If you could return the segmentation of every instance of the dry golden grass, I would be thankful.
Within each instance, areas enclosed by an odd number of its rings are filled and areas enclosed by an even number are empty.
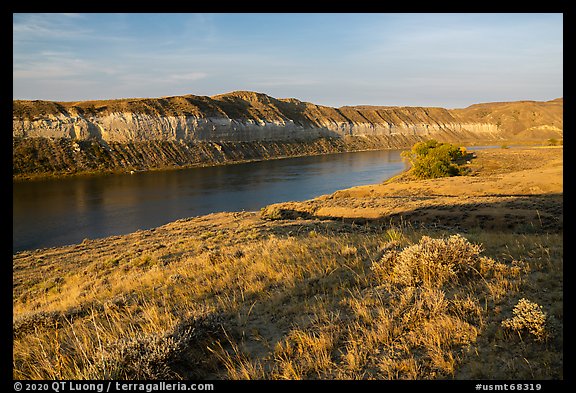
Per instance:
[[[421,227],[406,221],[402,226],[379,222],[362,225],[334,219],[297,219],[266,221],[256,213],[224,213],[176,222],[158,229],[61,248],[22,253],[14,256],[13,378],[18,379],[365,379],[563,379],[563,230],[498,230]],[[522,326],[508,322],[522,313],[514,308],[523,297],[532,302]]]
[[[522,286],[542,261],[530,262],[530,254],[552,255],[557,249],[560,235],[527,236],[523,242],[516,236],[497,236],[510,242],[491,251],[497,255],[503,248],[508,253],[497,260],[479,254],[479,245],[469,244],[460,236],[430,238],[416,230],[394,228],[394,240],[384,231],[362,234],[306,232],[297,237],[271,235],[267,239],[250,241],[241,246],[223,247],[217,251],[205,251],[163,266],[155,255],[115,262],[108,270],[99,263],[71,270],[58,288],[44,289],[44,297],[30,297],[24,291],[14,305],[14,379],[153,378],[308,379],[313,378],[359,379],[363,378],[404,379],[456,378],[458,368],[487,326],[495,308],[507,309],[519,298]],[[458,276],[446,276],[416,269],[401,273],[419,278],[415,280],[398,279],[398,265],[409,260],[415,249],[435,241],[436,259],[429,257],[430,267],[436,262],[444,268],[447,260],[454,261],[454,239],[458,239],[459,251],[468,244],[474,255],[474,271]],[[551,257],[541,268],[555,267],[557,260]],[[501,332],[502,346],[514,341]]]

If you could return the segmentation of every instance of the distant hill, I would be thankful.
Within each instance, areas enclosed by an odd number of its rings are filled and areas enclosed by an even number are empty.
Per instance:
[[[81,140],[93,138],[108,141],[175,140],[233,141],[309,139],[324,136],[417,134],[422,135],[461,134],[468,137],[478,134],[483,138],[500,136],[526,138],[562,137],[563,123],[563,98],[544,102],[526,101],[476,104],[464,109],[448,109],[432,107],[348,106],[336,108],[300,101],[294,98],[277,99],[262,93],[243,91],[237,91],[210,97],[190,95],[158,98],[143,98],[73,102],[31,101],[17,100],[13,101],[13,137],[62,137]]]
[[[455,109],[451,111],[455,116],[467,122],[484,122],[498,125],[502,130],[518,138],[527,139],[538,138],[542,139],[551,137],[562,138],[563,132],[563,98],[558,98],[553,100],[544,102],[536,101],[527,101],[505,102],[485,103],[472,105],[464,109]]]
[[[278,99],[257,92],[237,91],[210,97],[189,95],[184,96],[72,102],[31,101],[13,100],[13,177],[20,178],[92,172],[123,171],[222,164],[284,157],[333,153],[337,152],[409,147],[416,142],[432,138],[459,143],[478,143],[489,141],[491,145],[505,140],[542,141],[551,138],[561,139],[563,134],[563,99],[544,102],[530,101],[478,104],[462,109],[448,109],[433,107],[349,106],[336,108],[300,101],[294,98]]]

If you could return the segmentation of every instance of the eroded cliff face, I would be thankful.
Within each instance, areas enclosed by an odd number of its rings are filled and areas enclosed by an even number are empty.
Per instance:
[[[271,121],[247,119],[240,120],[225,118],[198,118],[191,116],[157,116],[140,113],[118,112],[98,117],[72,117],[61,114],[49,115],[45,119],[32,120],[18,119],[13,121],[13,137],[46,137],[57,138],[62,137],[78,140],[97,139],[109,142],[126,142],[160,140],[171,141],[181,140],[188,141],[274,141],[299,139],[310,140],[322,137],[334,137],[368,135],[429,135],[450,132],[478,133],[483,137],[498,137],[502,132],[496,124],[484,123],[411,123],[402,121],[398,123],[337,121],[329,118],[321,119],[314,125],[310,124],[302,125],[288,119]]]
[[[516,134],[532,127],[542,127],[562,131],[561,102],[560,108],[534,102],[525,105],[529,114],[525,116],[529,121],[507,121],[522,110],[508,109],[510,116],[497,112],[503,105],[491,109],[471,107],[463,110],[449,110],[441,108],[406,107],[350,107],[334,108],[307,103],[292,99],[276,99],[259,93],[245,92],[236,92],[212,97],[187,96],[156,99],[136,99],[58,103],[41,101],[14,101],[13,120],[13,137],[61,137],[79,140],[95,139],[119,142],[163,140],[170,141],[261,141],[301,139],[308,140],[324,137],[334,137],[362,135],[394,135],[398,134],[425,135],[460,132],[478,134],[483,138],[490,137],[496,138],[504,134]]]
[[[101,116],[68,116],[60,113],[55,115],[51,114],[43,119],[32,120],[20,119],[14,120],[13,129],[13,137],[64,137],[78,140],[95,139],[111,142],[167,141],[258,141],[304,139],[314,139],[319,137],[335,135],[328,128],[304,126],[299,125],[290,120],[234,119],[219,117],[200,118],[192,115],[168,116],[151,115],[146,113],[114,112]]]
[[[332,138],[320,138],[309,141],[262,141],[240,142],[171,141],[105,142],[93,139],[83,140],[75,140],[68,138],[16,138],[13,142],[13,179],[43,178],[47,176],[86,173],[127,172],[131,171],[219,165],[243,162],[300,156],[317,155],[355,151],[376,150],[392,148],[403,148],[425,139],[415,135],[401,135],[397,136],[371,136]]]
[[[88,170],[110,170],[120,168],[152,168],[176,166],[202,165],[299,155],[320,154],[345,151],[408,147],[416,141],[432,138],[445,141],[502,140],[516,137],[539,138],[562,137],[562,99],[545,102],[528,102],[479,104],[463,109],[450,110],[441,108],[360,106],[335,108],[308,103],[293,99],[278,99],[259,93],[241,91],[210,97],[192,95],[151,99],[131,99],[73,102],[27,101],[13,101],[13,161],[15,174],[74,172]],[[230,154],[202,154],[201,149],[217,149],[228,145]]]

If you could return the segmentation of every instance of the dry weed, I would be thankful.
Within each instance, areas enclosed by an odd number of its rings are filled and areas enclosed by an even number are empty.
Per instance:
[[[513,310],[514,317],[503,320],[501,325],[506,329],[516,332],[520,335],[525,332],[533,335],[537,341],[542,341],[547,338],[548,334],[546,328],[546,323],[547,317],[546,313],[542,311],[542,306],[532,302],[524,298],[523,298],[518,301]]]

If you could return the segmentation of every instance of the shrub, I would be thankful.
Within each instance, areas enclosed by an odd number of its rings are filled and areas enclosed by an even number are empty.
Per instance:
[[[89,371],[93,376],[117,379],[176,379],[178,376],[171,368],[169,364],[177,353],[181,351],[181,343],[172,337],[153,333],[145,334],[140,333],[135,337],[130,337],[119,341],[107,351],[101,353],[101,359],[94,364],[92,369]]]
[[[402,156],[410,161],[412,168],[412,172],[415,177],[421,179],[426,179],[460,175],[461,169],[457,162],[465,157],[466,151],[455,145],[447,143],[440,143],[433,139],[424,142],[420,142],[415,144],[410,151],[403,152]]]
[[[506,329],[516,331],[519,335],[523,332],[527,332],[535,336],[537,341],[541,341],[546,338],[546,313],[543,312],[541,306],[522,297],[517,303],[513,310],[514,317],[502,321],[501,325]]]
[[[562,140],[558,140],[554,138],[551,138],[547,140],[547,145],[550,146],[560,146],[564,143],[563,142]]]
[[[467,277],[477,272],[482,258],[480,256],[481,246],[473,244],[460,235],[454,235],[446,239],[434,239],[423,235],[418,244],[405,248],[401,251],[393,250],[385,254],[379,264],[372,267],[376,274],[380,264],[391,266],[391,278],[393,282],[404,285],[413,286],[441,287],[447,283],[457,284]]]
[[[270,220],[281,220],[285,218],[285,212],[277,206],[271,205],[261,208],[261,216],[263,219]]]
[[[223,320],[219,314],[210,315],[182,320],[169,331],[148,333],[138,332],[123,338],[102,349],[97,358],[88,371],[89,379],[180,379],[186,376],[196,378],[204,376],[207,371],[213,367],[209,358],[208,344],[221,336]]]
[[[267,220],[273,221],[274,220],[290,220],[302,218],[303,219],[308,219],[313,216],[308,212],[294,209],[293,210],[294,204],[290,203],[279,203],[277,204],[269,205],[261,208],[261,218]]]

